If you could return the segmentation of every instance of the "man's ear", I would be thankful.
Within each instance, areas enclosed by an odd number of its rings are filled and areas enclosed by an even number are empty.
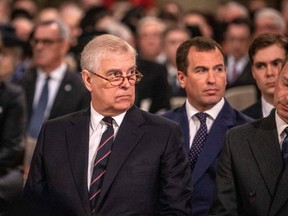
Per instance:
[[[177,75],[178,81],[179,83],[182,88],[185,88],[186,80],[186,75],[181,71],[177,71]]]
[[[91,73],[88,72],[90,71],[88,71],[84,69],[85,70],[82,70],[81,74],[83,82],[86,87],[88,91],[91,91],[92,87],[91,80]]]

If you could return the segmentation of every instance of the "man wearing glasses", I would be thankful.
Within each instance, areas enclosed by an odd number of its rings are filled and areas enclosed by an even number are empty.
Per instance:
[[[188,161],[183,150],[183,140],[180,128],[177,124],[153,114],[141,110],[134,105],[135,95],[135,85],[140,82],[142,75],[136,68],[136,52],[128,43],[117,37],[110,35],[103,35],[95,38],[86,45],[81,56],[82,78],[86,87],[91,94],[91,106],[86,110],[82,111],[44,123],[39,138],[32,161],[29,175],[24,191],[25,199],[30,200],[32,205],[40,207],[38,211],[39,215],[47,210],[52,215],[146,215],[191,215],[190,201],[192,192],[190,185],[190,171]]]
[[[57,117],[83,109],[89,105],[90,97],[88,92],[82,82],[79,73],[69,68],[65,58],[69,48],[69,32],[67,27],[63,22],[51,20],[52,21],[44,21],[36,24],[31,40],[31,44],[33,53],[33,63],[36,67],[26,72],[20,83],[23,87],[26,94],[26,100],[28,109],[27,136],[25,149],[24,170],[24,179],[27,176],[32,156],[40,129],[42,124],[45,120]]]

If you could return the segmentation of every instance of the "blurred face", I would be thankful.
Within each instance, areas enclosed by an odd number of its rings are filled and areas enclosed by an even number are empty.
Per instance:
[[[14,48],[2,48],[0,54],[0,80],[5,80],[10,77],[13,72],[14,72],[16,65],[19,60],[13,49]]]
[[[255,28],[254,37],[256,37],[261,34],[266,33],[284,34],[285,32],[275,25],[275,21],[272,19],[268,17],[261,17],[263,18],[256,19],[255,22]]]
[[[151,60],[155,60],[156,57],[162,52],[161,35],[161,31],[158,24],[148,24],[143,26],[139,32],[138,37],[138,45],[141,56],[146,59]]]
[[[288,64],[286,63],[279,75],[278,79],[276,83],[275,91],[274,96],[274,105],[277,110],[277,112],[281,119],[288,123]]]
[[[176,53],[177,49],[181,43],[182,44],[185,41],[189,39],[189,35],[186,32],[178,30],[176,30],[168,33],[164,39],[164,44],[163,48],[169,62],[170,63],[175,66],[176,66]]]
[[[94,74],[87,71],[88,70],[83,70],[82,77],[87,89],[91,92],[92,102],[93,107],[96,111],[105,116],[113,116],[118,115],[126,111],[134,104],[135,96],[135,86],[130,85],[130,84],[126,78],[120,86],[113,86],[106,80],[99,77]],[[128,76],[133,72],[136,67],[135,62],[135,57],[129,53],[115,53],[107,52],[102,58],[99,63],[100,67],[96,70],[91,72],[96,73],[108,79],[117,76]]]
[[[253,58],[252,72],[253,76],[256,81],[257,85],[265,99],[269,101],[269,97],[271,100],[273,97],[274,92],[275,88],[275,83],[282,63],[285,58],[285,51],[283,48],[276,44],[264,48],[257,51]]]
[[[57,26],[54,24],[50,25],[44,26],[39,26],[36,30],[32,41],[33,57],[34,62],[36,66],[49,73],[60,65],[64,60],[66,53],[68,50],[68,41],[62,39],[59,35]]]
[[[192,47],[189,52],[188,56],[188,60],[189,64],[187,71],[187,75],[180,71],[178,71],[178,79],[181,87],[185,88],[188,97],[189,103],[199,111],[204,111],[210,109],[220,101],[224,95],[226,83],[226,69],[224,63],[224,59],[221,53],[218,49],[209,51],[198,51]]]
[[[233,56],[234,58],[239,59],[246,55],[248,51],[250,43],[250,32],[249,28],[245,25],[230,25],[227,30],[226,37],[226,43],[227,53]]]

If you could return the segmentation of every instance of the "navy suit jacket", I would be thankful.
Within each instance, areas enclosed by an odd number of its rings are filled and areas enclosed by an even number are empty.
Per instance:
[[[54,101],[48,119],[54,118],[74,112],[81,110],[87,107],[90,103],[90,94],[85,87],[81,79],[80,75],[76,71],[72,71],[67,69],[60,85]],[[23,78],[18,82],[22,86],[26,94],[27,107],[28,111],[28,125],[33,111],[33,104],[37,75],[36,69],[32,69],[31,71],[27,71]]]
[[[243,124],[252,120],[248,117],[242,114],[231,107],[227,101],[225,101],[224,105],[214,122],[211,128],[207,137],[203,148],[196,163],[195,167],[192,173],[193,199],[192,197],[192,216],[207,216],[214,197],[216,169],[218,158],[224,144],[225,135],[228,130],[233,127],[237,125]],[[184,148],[188,157],[189,151],[189,126],[187,114],[185,104],[180,107],[170,111],[164,114],[164,117],[177,122],[181,125],[184,136]]]
[[[191,176],[188,160],[183,150],[183,140],[181,128],[173,122],[163,118],[143,111],[134,106],[128,110],[118,131],[112,147],[112,152],[109,158],[99,200],[97,201],[96,214],[100,216],[141,215],[145,216],[164,215],[191,215],[190,201],[192,193],[190,184]],[[24,191],[26,200],[32,199],[33,203],[28,210],[34,210],[39,205],[39,213],[33,215],[42,215],[47,211],[44,215],[79,216],[91,215],[88,196],[87,175],[88,166],[90,109],[48,121],[43,125],[33,157],[29,174]],[[31,215],[30,211],[27,215]]]

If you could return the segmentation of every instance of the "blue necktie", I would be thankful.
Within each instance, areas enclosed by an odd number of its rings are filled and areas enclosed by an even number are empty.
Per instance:
[[[284,130],[286,134],[286,135],[283,141],[282,146],[282,154],[284,162],[285,167],[288,163],[288,128],[287,126]]]
[[[110,155],[114,137],[113,120],[113,118],[109,117],[105,117],[101,120],[107,125],[107,128],[103,134],[98,148],[97,150],[97,154],[94,163],[93,172],[91,180],[90,188],[89,193],[90,205],[92,214],[95,212],[96,204],[98,198],[99,198],[101,190],[101,186],[106,172],[106,166]]]
[[[206,123],[206,119],[208,115],[205,113],[200,112],[195,115],[199,120],[200,122],[200,126],[194,138],[192,145],[190,149],[189,155],[189,159],[191,170],[193,170],[197,161],[199,155],[204,145],[208,132]]]
[[[44,84],[44,85],[42,89],[41,95],[37,106],[33,111],[32,115],[28,129],[28,133],[34,138],[37,138],[39,134],[41,127],[44,121],[44,116],[46,108],[48,101],[48,96],[49,92],[48,87],[50,77],[48,75],[47,77]]]

